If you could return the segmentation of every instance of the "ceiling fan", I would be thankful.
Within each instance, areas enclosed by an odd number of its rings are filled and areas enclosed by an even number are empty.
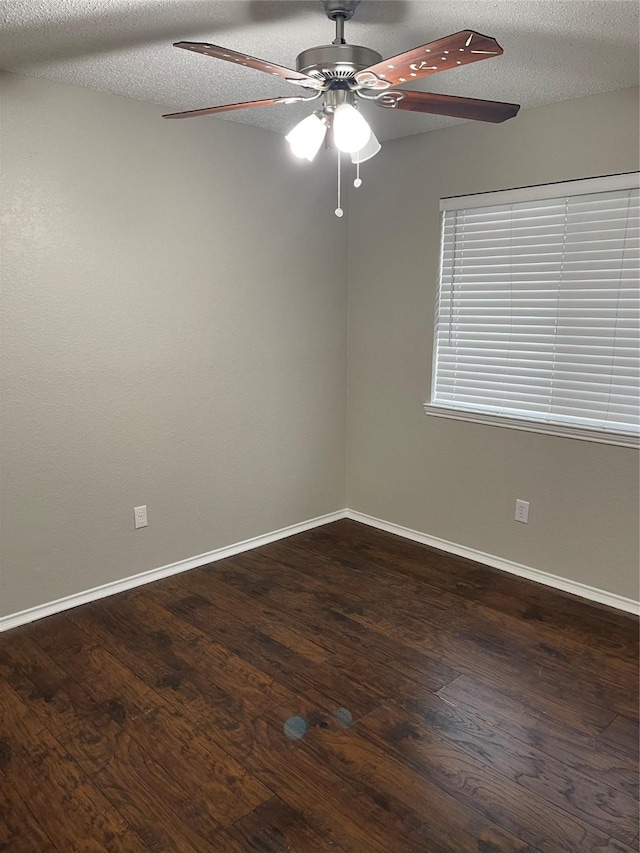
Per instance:
[[[397,88],[431,74],[501,55],[503,51],[495,39],[471,30],[465,30],[420,46],[385,60],[372,48],[347,44],[344,35],[344,23],[352,18],[360,0],[322,0],[327,17],[336,23],[335,38],[331,44],[307,49],[298,54],[294,70],[226,48],[207,43],[179,41],[174,46],[262,71],[312,91],[310,96],[276,97],[167,114],[164,118],[189,118],[257,107],[321,100],[321,107],[298,124],[286,137],[294,155],[312,161],[323,143],[349,154],[359,170],[354,185],[360,187],[359,165],[376,154],[381,146],[367,122],[355,107],[359,99],[369,100],[384,109],[396,109],[490,122],[502,122],[516,115],[520,105]],[[342,216],[340,201],[335,215]]]

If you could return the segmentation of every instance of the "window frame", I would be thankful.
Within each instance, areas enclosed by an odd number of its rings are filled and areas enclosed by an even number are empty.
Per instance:
[[[441,219],[440,258],[436,306],[434,315],[432,365],[429,401],[423,404],[425,413],[430,416],[456,420],[600,443],[610,445],[638,448],[640,444],[640,434],[572,423],[549,422],[537,419],[447,405],[440,402],[434,402],[439,341],[437,327],[440,314],[444,260],[444,224],[446,211],[486,207],[494,205],[552,199],[560,197],[638,188],[640,172],[635,171],[613,175],[572,180],[462,196],[447,197],[440,200]]]

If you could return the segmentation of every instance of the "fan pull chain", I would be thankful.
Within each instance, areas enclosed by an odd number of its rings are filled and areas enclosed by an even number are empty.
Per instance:
[[[337,149],[337,207],[335,210],[335,214],[338,218],[343,216],[343,210],[341,207],[341,153],[339,149]]]
[[[360,162],[359,158],[356,162],[356,177],[353,184],[355,188],[358,188],[362,185],[362,181],[360,177]]]

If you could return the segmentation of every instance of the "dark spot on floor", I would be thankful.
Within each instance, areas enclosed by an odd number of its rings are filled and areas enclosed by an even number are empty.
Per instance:
[[[392,742],[397,742],[405,739],[422,740],[423,738],[422,734],[410,723],[406,721],[402,721],[393,727],[390,733],[389,740]]]
[[[540,643],[536,646],[539,649],[550,657],[564,662],[568,662],[568,657],[560,650],[549,645],[545,643]]]
[[[381,794],[377,792],[373,792],[371,796],[372,799],[376,805],[385,810],[389,810],[389,803],[388,799]]]
[[[156,686],[160,688],[169,688],[177,691],[182,686],[182,676],[175,672],[171,672],[166,674],[156,682]]]
[[[5,740],[0,740],[0,768],[7,766],[11,760],[12,756],[12,749],[10,744]]]
[[[116,700],[109,700],[106,704],[106,709],[111,719],[118,723],[124,722],[127,716],[126,708],[121,703]]]
[[[522,613],[522,618],[526,620],[544,621],[543,615],[541,613],[538,609],[534,607],[530,607]]]
[[[172,641],[171,636],[167,632],[163,631],[157,631],[152,636],[156,643],[161,647],[165,648],[171,645]]]
[[[478,839],[477,844],[478,849],[479,853],[500,853],[500,848],[497,847],[493,842],[481,839]]]
[[[152,850],[157,850],[161,848],[159,841],[153,830],[146,826],[142,826],[138,824],[134,824],[132,827],[136,833],[140,836],[147,849]]]
[[[43,688],[35,687],[31,693],[30,698],[35,701],[42,700],[46,703],[51,703],[55,697],[57,692],[57,688]]]

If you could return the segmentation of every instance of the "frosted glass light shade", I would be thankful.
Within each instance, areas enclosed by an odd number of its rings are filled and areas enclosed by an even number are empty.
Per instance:
[[[316,155],[324,139],[326,131],[326,122],[316,114],[314,113],[305,118],[294,127],[285,138],[289,144],[292,152],[296,157],[312,161]]]
[[[363,148],[367,143],[371,135],[371,130],[368,124],[361,114],[352,105],[344,103],[337,107],[334,113],[333,127],[334,141],[336,146],[340,151],[351,154]]]
[[[370,137],[366,144],[360,149],[350,154],[353,164],[365,162],[377,154],[381,149],[381,145],[372,130],[370,132]]]

